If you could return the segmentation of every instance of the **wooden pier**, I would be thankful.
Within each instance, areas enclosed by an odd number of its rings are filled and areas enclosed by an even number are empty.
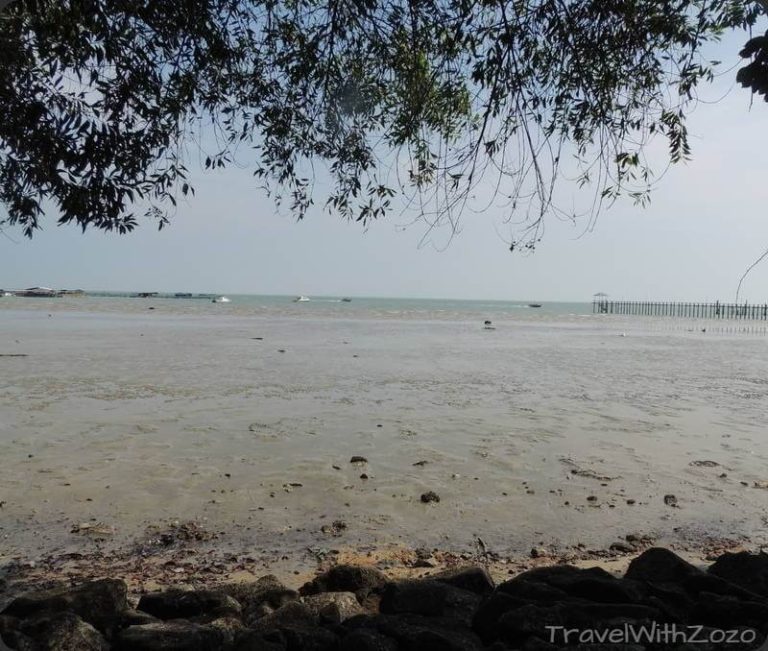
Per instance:
[[[594,298],[593,303],[593,314],[606,314],[652,316],[667,316],[683,318],[720,319],[740,319],[768,321],[768,304],[733,304],[716,302],[712,303],[666,302],[657,302],[610,300],[603,298]]]

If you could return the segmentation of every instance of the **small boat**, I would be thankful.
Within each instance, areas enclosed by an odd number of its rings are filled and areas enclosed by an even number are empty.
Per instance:
[[[152,298],[157,296],[159,292],[139,292],[139,293],[135,295],[135,297],[140,298]]]
[[[302,295],[295,298],[294,298],[293,302],[306,302],[310,301],[310,298],[306,296]]]
[[[531,308],[541,308],[542,306],[542,304],[536,303],[535,303],[528,304],[528,307]]]
[[[212,299],[212,303],[228,303],[232,301],[227,297],[225,296],[217,296],[219,297],[215,297]]]
[[[352,299],[347,297],[341,299],[341,302],[345,302],[348,303],[352,301]]]
[[[61,295],[60,291],[45,287],[34,287],[15,292],[15,296],[26,297],[60,297]]]

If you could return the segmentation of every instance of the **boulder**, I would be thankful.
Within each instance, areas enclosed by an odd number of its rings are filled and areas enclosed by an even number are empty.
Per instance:
[[[227,632],[213,626],[197,624],[185,621],[171,621],[151,624],[130,626],[118,634],[113,648],[120,651],[219,651],[232,641]]]
[[[726,553],[720,556],[708,570],[709,574],[719,577],[755,594],[768,598],[768,554],[763,553],[757,554],[751,554],[746,552]]]
[[[299,594],[294,590],[290,589],[283,584],[273,575],[266,575],[253,582],[226,584],[219,587],[217,591],[233,598],[241,604],[244,613],[248,613],[253,618],[267,614],[279,608],[290,601],[295,601],[299,599]]]
[[[602,569],[597,567],[581,569],[566,565],[533,569],[519,575],[506,584],[514,584],[517,581],[522,582],[543,584],[565,595],[568,600],[585,600],[601,603],[626,603],[642,601],[645,591],[642,585],[634,581],[623,579],[619,579]],[[506,592],[511,593],[508,585]]]
[[[644,581],[658,583],[679,583],[688,578],[703,575],[703,571],[684,560],[669,550],[656,547],[645,551],[631,562],[625,574],[625,578],[638,581]]]
[[[732,596],[709,593],[700,593],[698,602],[690,615],[690,622],[729,630],[741,627],[755,629],[762,633],[761,640],[768,634],[768,604],[764,602],[747,601]]]
[[[334,567],[302,586],[299,591],[302,596],[324,592],[353,592],[361,603],[371,592],[380,591],[387,582],[386,576],[378,570],[372,567],[345,565],[339,565]]]
[[[273,612],[254,621],[250,621],[246,620],[246,625],[257,631],[281,630],[299,627],[312,627],[316,626],[318,622],[318,618],[314,612],[306,605],[300,602],[293,601],[285,604]]]
[[[355,595],[350,592],[329,592],[312,595],[308,595],[303,598],[303,602],[314,615],[318,617],[320,621],[338,624],[353,616],[364,613]]]
[[[220,617],[230,615],[237,616],[241,615],[241,606],[236,600],[229,596],[212,590],[188,591],[174,589],[170,590],[142,595],[137,606],[137,610],[147,613],[162,620],[181,619],[203,616],[209,616]]]
[[[344,623],[343,627],[352,632],[361,630],[374,631],[380,635],[395,641],[398,649],[425,651],[478,651],[483,648],[479,637],[454,619],[443,617],[428,617],[407,613],[395,615],[364,615],[351,618]]]
[[[526,605],[530,602],[525,599],[510,595],[502,591],[498,590],[483,600],[473,617],[472,626],[473,631],[479,635],[484,644],[488,645],[498,639],[500,634],[498,624],[500,617],[507,612]]]
[[[287,651],[286,641],[282,635],[273,635],[271,639],[260,632],[246,629],[236,636],[235,640],[232,646],[232,651]]]
[[[315,627],[300,627],[284,629],[282,632],[285,638],[288,651],[338,651],[340,641],[337,635],[330,630],[319,626]]]
[[[157,623],[161,620],[147,613],[133,609],[128,609],[122,613],[120,621],[120,628],[124,628],[130,626]]]
[[[430,579],[451,585],[455,587],[482,595],[491,593],[496,585],[485,567],[477,565],[468,567],[456,568],[443,571],[430,576]]]
[[[498,632],[501,640],[515,647],[521,645],[529,638],[534,637],[547,640],[551,633],[551,627],[559,627],[563,629],[599,629],[612,628],[626,624],[647,625],[655,621],[661,621],[661,613],[656,609],[647,606],[632,604],[580,603],[571,602],[567,603],[543,605],[529,604],[509,611],[500,616],[498,623]]]
[[[58,613],[70,611],[109,637],[117,627],[123,612],[128,608],[127,599],[127,587],[124,581],[113,579],[103,579],[82,584],[73,588],[62,586],[43,591],[26,593],[15,598],[0,614],[21,618],[44,613]]]
[[[71,612],[48,612],[50,613],[36,614],[19,621],[19,628],[11,632],[2,636],[11,648],[34,651],[107,651],[110,647],[103,635],[95,628]]]
[[[431,580],[406,580],[387,584],[383,593],[380,606],[381,612],[387,614],[409,613],[418,615],[451,617],[457,622],[469,628],[472,617],[480,602],[480,597],[475,593],[460,589],[448,584]]]
[[[397,642],[393,639],[385,636],[374,630],[359,629],[351,632],[344,637],[341,642],[340,651],[398,651],[398,647]]]

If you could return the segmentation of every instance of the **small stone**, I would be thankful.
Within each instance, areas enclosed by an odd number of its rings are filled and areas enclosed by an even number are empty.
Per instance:
[[[668,494],[663,497],[665,505],[672,507],[678,507],[678,501],[675,495],[671,494]]]
[[[440,498],[438,494],[433,491],[429,491],[422,494],[420,498],[422,503],[440,502]]]
[[[548,553],[546,549],[542,547],[535,547],[531,549],[530,554],[531,558],[542,558],[548,556]]]
[[[351,463],[368,463],[368,461],[366,457],[356,455],[351,457],[350,462]]]
[[[597,501],[597,497],[593,495],[591,495],[587,497],[587,501],[592,502]]]
[[[365,480],[369,479],[369,478],[368,474],[364,473],[363,472],[360,476],[360,479]]]
[[[628,505],[632,505],[636,504],[636,500],[634,499],[627,499],[626,502]]]

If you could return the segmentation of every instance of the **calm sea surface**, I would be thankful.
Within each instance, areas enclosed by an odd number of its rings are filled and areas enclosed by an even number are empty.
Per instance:
[[[151,525],[176,519],[197,520],[224,532],[231,545],[261,549],[396,543],[466,549],[480,536],[491,549],[515,553],[543,543],[562,548],[580,543],[601,548],[630,532],[653,533],[662,541],[696,542],[709,535],[766,541],[768,496],[768,342],[764,323],[593,315],[589,303],[547,303],[531,309],[526,302],[318,298],[295,304],[290,297],[232,296],[226,305],[208,300],[114,296],[50,299],[0,298],[0,555],[71,549],[89,543],[72,529],[87,521],[113,529],[115,540],[135,539]],[[341,538],[329,540],[321,527],[336,519],[348,524]],[[420,495],[431,489],[441,496],[440,504],[421,504]],[[667,494],[675,494],[679,509],[663,504]],[[353,454],[367,458],[367,464],[350,464]]]

